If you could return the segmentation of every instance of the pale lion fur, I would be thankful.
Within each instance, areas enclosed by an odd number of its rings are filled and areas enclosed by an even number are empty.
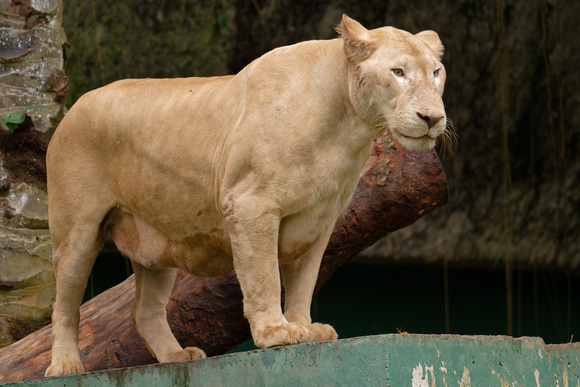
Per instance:
[[[415,35],[389,27],[368,30],[345,15],[338,29],[342,37],[327,41],[310,41],[272,50],[233,76],[202,78],[123,80],[85,94],[71,109],[53,135],[47,154],[49,217],[57,290],[53,316],[52,364],[45,373],[50,376],[83,372],[78,347],[79,307],[91,268],[108,231],[122,253],[131,259],[136,277],[136,298],[131,317],[152,354],[161,362],[204,358],[204,352],[197,348],[181,348],[167,325],[165,308],[173,286],[177,267],[198,276],[222,276],[235,268],[244,296],[244,313],[250,324],[253,338],[258,348],[338,338],[332,326],[311,322],[310,304],[321,260],[336,218],[348,203],[370,151],[372,140],[387,127],[403,146],[417,150],[433,148],[436,138],[444,132],[446,119],[442,99],[445,71],[440,61],[444,49],[436,33],[428,31]],[[285,309],[281,309],[279,267],[285,284]]]

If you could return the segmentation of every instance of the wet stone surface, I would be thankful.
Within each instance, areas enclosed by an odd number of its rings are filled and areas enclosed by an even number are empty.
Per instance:
[[[24,114],[24,120],[10,127],[0,119],[0,349],[48,323],[55,292],[54,276],[51,259],[52,249],[48,228],[45,155],[47,145],[51,134],[64,114],[64,96],[68,88],[68,81],[63,71],[64,62],[63,47],[67,40],[61,25],[62,0],[33,0],[20,2],[0,0],[0,118],[12,114]]]

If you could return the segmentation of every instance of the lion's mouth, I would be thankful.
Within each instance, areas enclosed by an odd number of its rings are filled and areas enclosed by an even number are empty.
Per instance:
[[[422,140],[432,140],[432,138],[427,134],[420,136],[417,137],[413,136],[406,135],[402,133],[399,132],[398,134],[402,137],[409,140],[413,141]]]
[[[394,138],[398,140],[401,145],[405,148],[409,150],[427,150],[433,148],[435,143],[435,139],[431,137],[428,133],[417,137],[404,134],[398,131],[393,131]]]
[[[428,136],[426,135],[418,137],[411,136],[403,134],[400,134],[402,137],[408,139],[413,140],[417,140],[427,138]]]

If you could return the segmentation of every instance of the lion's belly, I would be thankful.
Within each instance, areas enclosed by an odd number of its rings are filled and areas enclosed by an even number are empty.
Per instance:
[[[107,225],[113,239],[119,250],[133,261],[152,269],[158,269],[170,267],[178,268],[200,277],[218,277],[226,274],[233,270],[233,263],[230,242],[224,229],[216,226],[210,229],[202,230],[191,235],[180,239],[171,239],[138,217],[128,209],[117,207],[111,211]]]
[[[212,227],[201,229],[195,233],[179,239],[171,239],[141,219],[128,209],[123,207],[115,207],[109,215],[106,226],[119,250],[133,261],[152,269],[160,269],[170,267],[179,268],[193,275],[203,277],[219,277],[225,275],[234,269],[232,255],[231,244],[226,230],[214,221],[210,222]],[[285,218],[281,222],[279,238],[279,260],[282,264],[291,262],[304,256],[318,243],[328,242],[319,238],[328,236],[326,231],[333,225],[334,219],[333,215],[317,217],[310,213],[297,215]]]

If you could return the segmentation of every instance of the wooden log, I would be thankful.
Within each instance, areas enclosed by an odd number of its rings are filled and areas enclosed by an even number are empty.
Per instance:
[[[423,152],[411,152],[403,149],[385,133],[376,140],[373,153],[361,175],[361,180],[348,207],[337,221],[322,263],[316,291],[326,282],[335,270],[359,252],[387,234],[412,223],[433,209],[447,203],[447,184],[445,175],[435,151]],[[169,322],[176,337],[183,346],[199,346],[210,356],[223,353],[250,338],[249,326],[242,313],[242,295],[234,272],[222,278],[210,279],[197,278],[180,272],[172,296],[167,308]],[[134,295],[134,278],[132,277],[87,302],[81,308],[80,345],[82,361],[87,371],[141,365],[155,362],[134,327],[129,315]],[[0,351],[0,383],[40,379],[50,362],[50,342],[51,326],[47,326]]]

